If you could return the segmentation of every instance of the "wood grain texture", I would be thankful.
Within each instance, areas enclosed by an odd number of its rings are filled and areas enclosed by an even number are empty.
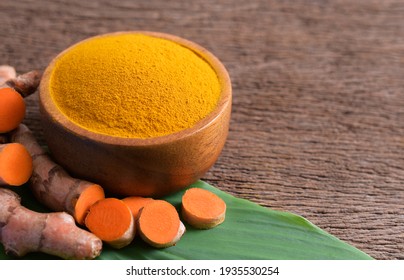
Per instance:
[[[81,39],[101,33],[126,30],[147,30],[170,33],[195,41],[215,54],[229,70],[233,86],[233,109],[229,137],[220,159],[204,179],[219,188],[240,197],[249,199],[267,207],[300,214],[331,233],[378,259],[404,259],[404,28],[404,1],[379,1],[360,0],[310,1],[253,0],[249,1],[164,1],[158,0],[140,1],[68,1],[2,0],[0,4],[1,64],[13,64],[20,73],[37,68],[43,69],[58,52]],[[28,98],[28,113],[25,121],[43,142],[36,95]]]

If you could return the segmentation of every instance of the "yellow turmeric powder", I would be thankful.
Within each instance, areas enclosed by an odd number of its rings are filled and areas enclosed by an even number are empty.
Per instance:
[[[146,138],[163,136],[183,130],[191,127],[210,113],[216,106],[220,97],[221,87],[216,73],[202,55],[178,43],[165,39],[149,35],[123,33],[97,37],[78,44],[69,50],[58,59],[51,76],[50,89],[52,98],[63,114],[76,124],[91,131],[103,134],[121,137],[136,138]]]

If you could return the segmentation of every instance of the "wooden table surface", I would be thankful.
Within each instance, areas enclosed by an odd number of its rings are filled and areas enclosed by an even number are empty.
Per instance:
[[[168,1],[158,0],[138,1],[124,0],[72,1],[0,0],[0,64],[14,65],[19,73],[35,69],[43,70],[54,56],[73,43],[88,37],[107,32],[127,30],[146,30],[171,33],[197,42],[218,56],[227,68],[232,80],[234,99],[230,132],[227,143],[219,160],[206,176],[204,180],[236,196],[248,199],[270,208],[297,213],[341,239],[359,248],[377,259],[404,259],[404,1],[371,1],[367,0],[309,1],[235,0]],[[28,112],[25,121],[43,142],[36,95],[28,97]]]

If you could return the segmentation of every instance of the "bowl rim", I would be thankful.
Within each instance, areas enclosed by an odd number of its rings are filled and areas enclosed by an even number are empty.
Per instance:
[[[165,144],[190,137],[209,126],[231,105],[232,97],[232,88],[230,78],[226,69],[219,59],[209,51],[196,43],[178,36],[166,33],[150,31],[135,30],[133,31],[123,31],[107,33],[94,36],[87,38],[76,43],[67,48],[54,57],[46,68],[43,74],[40,85],[39,92],[40,109],[46,111],[53,122],[74,134],[80,137],[107,144],[126,146],[148,146]],[[116,136],[99,133],[89,130],[73,122],[58,109],[51,96],[49,89],[49,85],[52,72],[58,59],[77,45],[92,39],[125,34],[141,34],[173,41],[191,50],[208,63],[216,73],[221,87],[220,97],[216,106],[210,113],[192,127],[170,134],[161,136],[146,138],[133,138]]]

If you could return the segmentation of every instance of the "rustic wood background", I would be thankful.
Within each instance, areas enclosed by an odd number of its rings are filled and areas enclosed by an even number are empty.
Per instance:
[[[71,1],[0,0],[0,64],[11,64],[21,73],[37,68],[43,70],[54,56],[73,43],[90,36],[113,31],[132,30],[147,30],[171,33],[197,42],[217,55],[227,68],[232,79],[234,98],[230,135],[219,161],[204,179],[222,189],[239,197],[249,199],[267,207],[297,213],[307,218],[322,228],[378,259],[404,259],[404,1],[339,0],[335,1],[230,0],[172,1],[157,0],[139,1],[121,0]],[[36,94],[28,99],[28,113],[25,121],[43,142],[39,118]]]

